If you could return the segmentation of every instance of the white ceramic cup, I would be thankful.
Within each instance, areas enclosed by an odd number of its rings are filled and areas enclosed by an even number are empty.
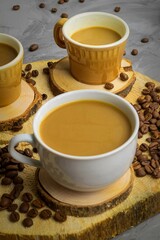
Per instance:
[[[12,157],[23,163],[29,164],[38,167],[43,167],[54,180],[65,187],[71,189],[78,191],[93,191],[101,189],[121,178],[130,167],[134,158],[137,144],[137,138],[139,126],[139,118],[133,106],[124,99],[114,94],[108,92],[97,90],[78,90],[66,93],[65,93],[55,97],[41,107],[36,114],[33,123],[33,134],[20,134],[13,137],[9,143],[9,151]],[[97,100],[112,104],[119,108],[128,118],[132,127],[132,132],[130,137],[123,145],[112,151],[102,154],[94,156],[75,156],[61,153],[51,148],[44,143],[39,134],[39,126],[45,115],[52,110],[65,103],[80,100],[88,100]],[[19,143],[24,141],[30,143],[38,149],[40,160],[32,159],[19,153],[15,150],[15,146]]]

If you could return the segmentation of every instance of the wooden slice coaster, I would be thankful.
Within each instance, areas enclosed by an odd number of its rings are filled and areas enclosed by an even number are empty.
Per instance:
[[[16,101],[11,104],[7,106],[3,107],[0,108],[0,131],[12,130],[14,128],[23,124],[29,117],[35,113],[41,104],[42,102],[42,97],[35,87],[27,83],[23,80],[22,79],[21,88],[21,93],[19,97]]]
[[[58,94],[74,90],[85,89],[95,89],[107,91],[117,94],[123,97],[127,96],[127,95],[130,91],[136,79],[134,71],[132,69],[132,65],[130,61],[126,59],[123,59],[121,64],[120,73],[126,73],[128,76],[128,80],[124,81],[122,81],[119,77],[119,76],[114,80],[111,82],[114,86],[114,88],[110,90],[106,89],[104,84],[100,85],[95,85],[85,84],[78,81],[71,75],[69,68],[69,61],[67,56],[59,61],[54,65],[54,68],[50,69],[50,79],[49,79],[52,92],[57,95]]]
[[[55,182],[48,174],[44,169],[37,169],[36,174],[36,179],[39,193],[41,197],[46,203],[50,208],[54,210],[59,209],[63,210],[67,215],[78,216],[80,217],[89,216],[102,213],[108,209],[112,208],[119,204],[126,199],[131,191],[133,185],[134,175],[132,168],[131,168],[118,180],[112,184],[106,187],[105,189],[93,192],[80,192],[71,190],[64,187]]]

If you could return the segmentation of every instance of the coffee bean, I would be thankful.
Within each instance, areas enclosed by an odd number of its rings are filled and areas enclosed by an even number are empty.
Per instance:
[[[110,90],[114,88],[114,84],[109,82],[106,82],[104,86],[105,89]]]
[[[46,95],[48,94],[43,93],[42,96],[42,100],[46,100],[48,96]]]
[[[20,9],[20,5],[14,5],[12,8],[12,10],[16,11]]]
[[[148,43],[149,41],[150,40],[146,37],[145,37],[141,39],[141,42],[144,43]]]
[[[19,171],[23,171],[25,167],[23,163],[18,163],[18,169]]]
[[[18,171],[16,170],[9,170],[11,171],[7,171],[5,174],[6,177],[9,178],[13,179],[14,178],[17,176],[18,176]]]
[[[153,172],[153,177],[158,178],[156,179],[160,178],[160,168],[156,168]]]
[[[13,210],[9,216],[9,220],[12,222],[18,222],[20,218],[20,216],[18,212],[14,211]]]
[[[22,202],[19,208],[19,212],[23,213],[27,213],[29,209],[29,205],[28,202]]]
[[[144,177],[146,175],[146,171],[145,171],[144,167],[140,167],[142,168],[139,168],[135,171],[136,175],[136,176],[140,177]]]
[[[25,73],[22,69],[21,76],[24,77],[25,77]]]
[[[68,14],[66,13],[62,13],[61,16],[61,18],[68,18]]]
[[[44,203],[39,199],[38,198],[32,201],[32,206],[39,209],[43,207],[44,207]]]
[[[32,65],[31,64],[27,64],[25,67],[25,71],[30,71],[32,69]]]
[[[45,4],[44,3],[40,3],[39,6],[39,8],[45,8]]]
[[[160,93],[160,86],[157,86],[155,89],[156,92],[159,93]]]
[[[51,13],[56,13],[57,12],[57,8],[52,8],[51,11]]]
[[[127,74],[122,72],[121,74],[120,72],[120,80],[125,81],[127,81],[129,77],[128,76]]]
[[[145,85],[147,88],[152,89],[155,87],[155,83],[151,82],[147,82]]]
[[[65,213],[60,210],[56,210],[56,211],[53,218],[54,218],[54,220],[58,222],[62,222],[66,221],[67,217]]]
[[[33,220],[30,218],[29,217],[25,218],[22,222],[23,226],[27,228],[27,227],[31,227],[33,224]]]
[[[139,148],[142,152],[146,152],[149,148],[147,144],[146,143],[142,143]]]
[[[33,155],[33,153],[31,149],[27,148],[25,148],[24,151],[24,155],[29,156],[27,157],[32,157]]]
[[[154,170],[151,166],[147,165],[143,167],[145,168],[145,170],[148,174],[152,174]]]
[[[15,185],[18,184],[23,184],[23,180],[20,176],[16,176],[13,180],[13,182]]]
[[[38,70],[32,70],[32,74],[31,72],[32,76],[33,77],[37,77],[39,74]]]
[[[12,179],[7,177],[3,177],[5,178],[2,178],[1,183],[3,185],[10,185],[12,183]]]
[[[0,203],[0,207],[7,208],[11,205],[13,201],[10,197],[10,195],[6,196],[8,195],[3,195],[1,198]]]
[[[18,204],[12,203],[7,209],[8,212],[12,212],[17,210],[18,206]]]
[[[41,219],[45,219],[44,220],[51,218],[52,214],[52,213],[49,209],[45,209],[41,211],[39,215]]]
[[[24,188],[22,184],[17,184],[17,186],[16,184],[10,194],[12,198],[13,199],[14,199],[18,198],[20,194],[23,189]]]
[[[64,0],[59,0],[58,3],[59,4],[63,4],[64,2]]]
[[[133,49],[131,52],[132,55],[134,56],[138,55],[138,50],[137,49]]]
[[[149,129],[148,125],[144,124],[140,129],[140,131],[143,135],[144,134],[148,133]]]
[[[31,202],[33,199],[33,195],[31,193],[27,192],[25,192],[22,196],[22,201],[27,202]]]
[[[30,71],[26,74],[25,78],[27,79],[30,79],[32,76],[31,72]]]
[[[49,69],[50,68],[46,67],[44,68],[43,69],[43,73],[47,75],[49,75]]]
[[[34,218],[38,215],[38,210],[34,208],[30,209],[27,213],[27,217]]]
[[[114,12],[118,12],[122,9],[118,6],[117,6],[114,8]]]
[[[36,147],[32,147],[34,148],[32,149],[34,153],[38,153],[38,149]]]
[[[34,80],[30,78],[25,80],[27,81],[26,82],[32,85],[33,87],[36,83],[35,80]]]
[[[32,44],[31,46],[30,44],[29,51],[32,51],[30,52],[35,51],[39,48],[39,45],[37,44]]]

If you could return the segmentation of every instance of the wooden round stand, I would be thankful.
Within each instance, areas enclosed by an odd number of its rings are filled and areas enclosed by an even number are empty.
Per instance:
[[[32,115],[35,113],[41,104],[42,100],[41,94],[38,92],[36,88],[22,80],[21,87],[21,93],[19,97],[16,101],[11,104],[7,106],[3,107],[0,108],[0,131],[11,130],[16,126],[21,125]]]
[[[50,69],[50,84],[52,92],[57,95],[58,94],[74,90],[85,89],[97,89],[107,91],[117,94],[123,97],[127,96],[127,95],[130,91],[136,79],[134,71],[132,69],[132,65],[130,61],[126,59],[123,59],[121,64],[120,73],[122,72],[127,74],[128,76],[128,80],[124,81],[122,81],[119,77],[119,76],[114,80],[111,82],[114,86],[114,88],[110,90],[106,89],[104,84],[100,85],[97,85],[85,84],[78,81],[71,75],[69,68],[69,60],[67,56],[59,61],[55,64],[54,68]]]
[[[131,191],[133,183],[134,178],[134,174],[132,168],[127,171],[121,178],[112,184],[106,187],[105,189],[93,192],[80,192],[71,190],[64,187],[55,182],[48,174],[43,168],[41,169],[37,169],[36,173],[36,177],[38,189],[38,191],[41,197],[46,203],[50,208],[54,210],[59,209],[63,210],[67,215],[80,216],[90,216],[101,213],[117,205],[126,199]]]

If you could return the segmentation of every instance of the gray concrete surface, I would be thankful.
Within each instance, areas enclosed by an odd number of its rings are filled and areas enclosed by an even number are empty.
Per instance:
[[[55,23],[64,12],[68,14],[70,17],[81,12],[94,11],[102,11],[115,14],[123,18],[128,23],[130,30],[130,34],[127,45],[126,52],[127,52],[126,57],[132,61],[134,70],[142,73],[156,80],[160,81],[160,0],[87,0],[83,3],[81,3],[77,0],[69,0],[69,2],[64,4],[58,4],[56,0],[0,0],[0,32],[10,34],[20,40],[24,48],[25,52],[24,63],[41,60],[58,59],[66,56],[66,50],[60,49],[54,42],[52,35],[52,30]],[[160,215],[157,215],[141,224],[114,238],[116,240],[160,240]],[[39,47],[38,51],[32,52],[28,51],[29,46],[34,43],[38,43]],[[132,56],[131,52],[133,48],[138,49],[139,53],[137,56]],[[140,42],[143,37],[149,37],[149,42],[145,44]],[[12,6],[18,4],[20,5],[20,9],[17,11],[12,11]],[[115,13],[114,8],[119,5],[121,8],[120,12]],[[54,7],[57,7],[57,12],[52,14],[50,10]],[[41,9],[38,5],[42,2],[45,3],[45,8]]]

